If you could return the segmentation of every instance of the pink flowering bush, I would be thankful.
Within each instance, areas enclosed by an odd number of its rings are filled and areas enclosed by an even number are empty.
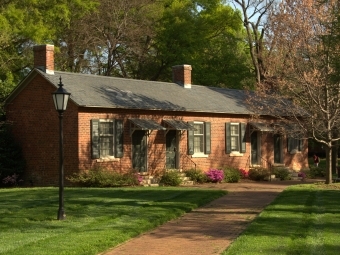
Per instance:
[[[248,174],[248,172],[244,169],[239,169],[240,175],[242,179],[245,179],[249,177]]]
[[[303,172],[299,172],[298,175],[298,177],[302,177],[302,179],[305,179],[306,178],[306,174]]]
[[[208,181],[216,183],[218,182],[222,182],[222,181],[224,178],[224,174],[223,170],[215,169],[209,169],[206,173],[206,174]]]
[[[22,182],[24,181],[20,179],[19,181],[18,177],[19,179],[19,175],[15,174],[8,176],[2,180],[2,183],[9,186],[18,186],[20,182]]]

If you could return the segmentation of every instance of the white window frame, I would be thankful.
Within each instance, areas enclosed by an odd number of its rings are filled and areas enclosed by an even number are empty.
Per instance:
[[[112,119],[99,119],[99,135],[100,153],[100,158],[103,159],[114,159],[115,151],[115,129],[114,120]],[[111,137],[112,141],[112,155],[108,155],[102,156],[102,137]],[[107,122],[112,123],[112,133],[105,134],[100,132],[101,130],[101,123],[109,123]]]
[[[197,128],[194,132],[194,153],[193,155],[202,155],[200,156],[205,155],[204,152],[205,141],[204,140],[205,133],[204,132],[204,122],[194,122],[194,128],[195,126],[195,125],[199,125],[203,128],[201,128],[202,133],[195,133],[197,132]],[[202,148],[202,151],[197,151],[199,152],[195,151],[195,150],[197,146],[196,145],[196,139],[195,139],[196,137],[200,137],[201,141],[201,144],[199,146],[201,150]]]
[[[231,135],[230,133],[231,143],[230,141],[231,147],[231,153],[240,153],[240,123],[230,123],[230,127]],[[237,133],[238,134],[233,134],[233,127],[236,127]],[[236,141],[236,147],[237,148],[233,149],[233,139],[235,143]]]

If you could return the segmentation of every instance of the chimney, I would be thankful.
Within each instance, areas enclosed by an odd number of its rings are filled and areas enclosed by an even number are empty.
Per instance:
[[[34,68],[35,68],[39,69],[48,74],[54,74],[54,45],[39,45],[33,47],[34,55]]]
[[[173,73],[173,82],[183,86],[185,88],[191,88],[191,72],[192,68],[191,65],[177,65],[172,67]]]

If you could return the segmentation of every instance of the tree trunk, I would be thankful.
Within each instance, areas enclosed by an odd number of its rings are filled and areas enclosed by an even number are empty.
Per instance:
[[[326,179],[325,183],[327,184],[331,184],[332,182],[332,149],[331,145],[326,147]]]

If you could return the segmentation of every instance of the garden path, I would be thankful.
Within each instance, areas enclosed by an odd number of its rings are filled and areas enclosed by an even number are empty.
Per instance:
[[[269,204],[275,199],[277,195],[290,185],[301,184],[299,181],[276,181],[274,182],[248,182],[194,185],[194,187],[221,189],[226,190],[230,193],[222,197],[213,201],[205,206],[194,210],[175,220],[170,221],[157,228],[130,240],[102,254],[103,255],[212,255],[221,254],[242,232],[253,219]]]

